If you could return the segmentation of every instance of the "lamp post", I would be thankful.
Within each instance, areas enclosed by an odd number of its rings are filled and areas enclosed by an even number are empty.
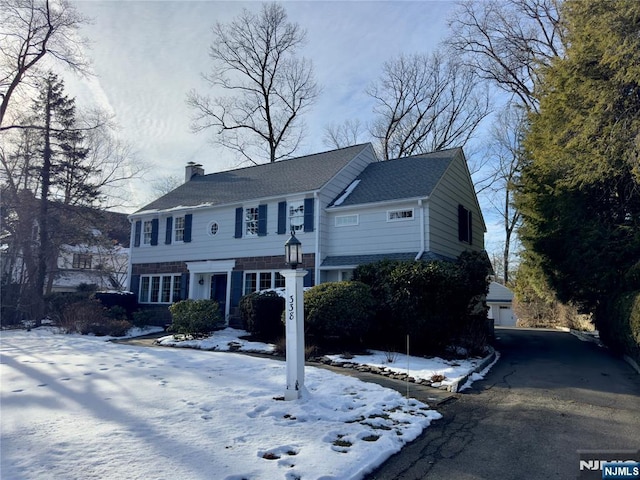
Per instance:
[[[304,323],[303,284],[302,279],[308,272],[297,268],[302,262],[302,246],[292,230],[291,236],[285,244],[285,261],[292,269],[279,272],[285,279],[285,322],[286,344],[286,382],[285,400],[294,400],[299,398],[304,385]]]

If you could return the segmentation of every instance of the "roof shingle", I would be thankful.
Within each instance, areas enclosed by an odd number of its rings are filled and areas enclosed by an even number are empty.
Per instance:
[[[320,189],[354,158],[367,148],[371,148],[369,143],[336,150],[265,164],[194,177],[187,182],[142,208],[138,212],[153,210],[165,210],[183,206],[195,206],[204,204],[221,205],[250,200],[312,191]]]

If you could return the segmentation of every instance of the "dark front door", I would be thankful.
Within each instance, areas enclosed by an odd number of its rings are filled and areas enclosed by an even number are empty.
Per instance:
[[[217,301],[220,307],[220,311],[223,317],[225,316],[226,306],[227,280],[227,274],[215,274],[211,276],[211,282],[210,299]]]

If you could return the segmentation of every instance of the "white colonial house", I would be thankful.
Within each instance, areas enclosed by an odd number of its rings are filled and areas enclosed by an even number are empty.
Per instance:
[[[284,286],[284,280],[278,272],[286,267],[284,260],[284,244],[293,230],[304,250],[305,285],[348,279],[358,265],[383,259],[456,259],[463,251],[484,251],[485,225],[462,149],[458,148],[379,162],[370,143],[256,166],[205,175],[202,165],[187,164],[185,183],[131,215],[130,289],[137,294],[140,303],[166,311],[168,305],[177,300],[211,298],[218,301],[227,319],[232,315],[242,295],[255,291]]]

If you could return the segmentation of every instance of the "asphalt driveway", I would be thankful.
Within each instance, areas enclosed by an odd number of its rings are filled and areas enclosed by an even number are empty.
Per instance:
[[[640,376],[625,362],[593,343],[582,341],[569,333],[550,330],[501,329],[496,332],[498,338],[496,348],[501,354],[501,358],[484,380],[475,382],[472,388],[456,398],[437,407],[445,418],[434,423],[415,441],[389,460],[367,479],[505,479],[576,479],[579,473],[579,450],[627,450],[640,448]]]

